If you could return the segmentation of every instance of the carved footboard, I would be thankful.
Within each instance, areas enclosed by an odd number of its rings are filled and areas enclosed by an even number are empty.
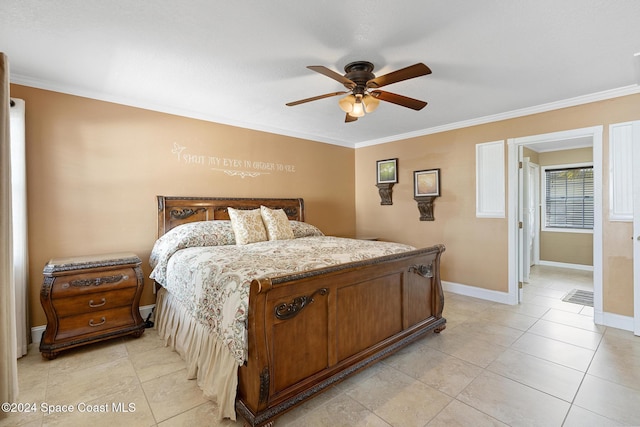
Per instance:
[[[445,246],[437,246],[370,260],[321,269],[303,273],[253,281],[251,285],[248,319],[248,362],[239,370],[239,386],[236,410],[252,426],[269,425],[278,416],[331,385],[391,354],[430,331],[439,332],[445,328],[446,321],[442,316],[444,300],[440,279],[440,258]]]

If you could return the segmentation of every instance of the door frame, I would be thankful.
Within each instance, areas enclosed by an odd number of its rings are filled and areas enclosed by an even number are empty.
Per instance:
[[[509,304],[517,304],[519,300],[519,284],[520,268],[519,264],[520,241],[518,224],[519,218],[519,157],[520,147],[531,144],[583,137],[592,137],[593,146],[594,194],[593,262],[594,306],[594,321],[598,324],[603,324],[602,300],[602,246],[603,242],[602,229],[603,201],[602,189],[603,175],[603,125],[544,134],[507,139],[508,153],[508,293],[507,299]]]

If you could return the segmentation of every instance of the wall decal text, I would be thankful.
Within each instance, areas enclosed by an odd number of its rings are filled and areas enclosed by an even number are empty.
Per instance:
[[[187,147],[174,142],[171,153],[176,156],[177,161],[183,164],[188,165],[208,167],[212,170],[222,172],[229,176],[238,176],[242,178],[248,177],[252,178],[267,174],[276,173],[296,173],[295,165],[249,159],[227,158],[229,157],[189,153]]]

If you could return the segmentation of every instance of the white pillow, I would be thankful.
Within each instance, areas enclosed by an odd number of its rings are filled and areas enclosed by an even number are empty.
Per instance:
[[[293,239],[294,237],[293,231],[286,213],[281,209],[271,209],[264,206],[260,208],[262,219],[266,228],[268,238],[270,241],[275,240],[284,240]]]
[[[262,218],[260,209],[246,210],[235,209],[229,207],[228,211],[231,223],[235,235],[236,245],[243,245],[267,240],[267,235]]]

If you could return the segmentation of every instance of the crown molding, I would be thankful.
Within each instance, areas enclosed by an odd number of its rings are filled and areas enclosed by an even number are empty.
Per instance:
[[[258,125],[241,121],[234,120],[226,117],[204,114],[200,112],[163,105],[155,104],[121,96],[115,96],[95,91],[85,90],[71,86],[57,84],[16,74],[11,74],[10,83],[77,96],[107,102],[138,108],[184,117],[190,118],[247,129],[302,139],[350,148],[354,148],[353,143],[327,138],[320,138],[316,135],[306,134],[302,132],[295,132],[274,127]]]
[[[379,139],[356,143],[355,148],[360,148],[408,139],[433,134],[489,123],[531,115],[594,102],[640,93],[640,85],[635,84],[619,88],[576,97],[567,99],[511,111],[453,123],[420,130]]]
[[[129,98],[109,95],[101,92],[80,89],[76,87],[57,84],[16,74],[11,74],[11,83],[103,101],[185,117],[253,130],[356,149],[464,128],[479,125],[535,114],[640,93],[640,85],[636,84],[623,87],[525,108],[506,112],[419,130],[377,139],[354,143],[326,138],[321,138],[317,136],[268,126],[257,125],[218,116],[204,114],[199,112],[163,105],[159,105]]]

